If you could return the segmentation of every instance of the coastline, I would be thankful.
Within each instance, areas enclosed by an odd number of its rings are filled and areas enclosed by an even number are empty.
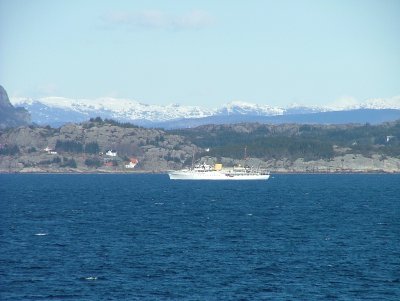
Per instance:
[[[222,138],[231,132],[241,135],[242,131],[253,133],[255,138],[261,132],[277,131],[284,141],[285,147],[278,154],[274,148],[267,150],[259,147],[258,152],[242,155],[240,151],[236,154],[229,148],[225,151],[229,156],[220,156],[216,153],[210,153],[196,145],[186,135],[166,132],[159,129],[148,129],[133,127],[124,127],[120,124],[90,121],[82,124],[69,124],[56,129],[48,127],[20,127],[0,133],[0,173],[60,174],[144,174],[165,173],[171,170],[180,170],[195,160],[212,166],[218,162],[224,167],[246,165],[256,168],[261,167],[273,174],[329,174],[400,173],[400,145],[394,137],[389,144],[384,134],[390,129],[394,134],[398,123],[372,128],[379,133],[368,138],[377,142],[360,149],[357,142],[361,137],[359,131],[368,129],[363,127],[340,129],[341,133],[350,133],[353,140],[349,139],[341,148],[328,139],[324,140],[329,150],[320,149],[308,139],[310,128],[291,125],[275,127],[247,124],[207,129],[200,131],[210,139],[210,131],[217,131]],[[302,131],[306,137],[302,144],[294,143],[289,138]],[[320,134],[329,135],[329,128],[315,128]],[[294,153],[287,149],[288,145],[294,148]],[[236,139],[235,145],[240,145],[240,139]],[[269,140],[262,135],[263,142]],[[136,164],[130,165],[133,159]],[[193,154],[198,154],[195,159]]]
[[[63,171],[45,170],[37,171],[10,171],[0,170],[0,174],[31,174],[29,175],[35,174],[40,175],[51,174],[58,175],[56,174],[87,175],[110,175],[114,174],[123,175],[143,175],[158,174],[156,175],[168,174],[169,171],[146,171],[142,170],[134,171],[81,171],[77,170]],[[380,170],[360,171],[355,170],[353,171],[325,171],[327,172],[319,171],[314,172],[308,171],[281,171],[270,171],[271,176],[272,175],[321,175],[360,174],[394,174],[392,175],[400,174],[400,171],[384,171]]]

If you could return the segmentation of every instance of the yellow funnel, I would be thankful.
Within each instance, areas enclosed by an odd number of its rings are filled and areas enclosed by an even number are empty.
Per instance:
[[[216,171],[220,171],[222,168],[222,164],[218,163],[216,163],[214,167],[214,168]]]

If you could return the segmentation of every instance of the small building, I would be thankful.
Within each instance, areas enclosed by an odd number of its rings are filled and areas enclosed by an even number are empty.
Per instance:
[[[53,155],[58,153],[53,149],[48,146],[43,150],[49,154],[53,154]]]
[[[131,158],[129,164],[127,164],[126,163],[125,168],[130,169],[136,168],[135,167],[138,163],[139,161],[135,158]]]
[[[386,137],[386,141],[387,143],[391,141],[389,140],[391,140],[395,137],[391,135],[387,136]]]
[[[108,150],[105,154],[108,156],[112,157],[116,157],[117,156],[117,152],[113,150]]]

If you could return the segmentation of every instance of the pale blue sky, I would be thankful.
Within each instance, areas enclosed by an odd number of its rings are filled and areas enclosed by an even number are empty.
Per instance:
[[[175,103],[213,107],[235,100],[279,106],[284,106],[294,102],[306,105],[322,105],[346,96],[364,100],[370,98],[400,96],[400,0],[286,1],[227,1],[197,1],[183,0],[160,1],[18,0],[0,0],[0,82],[11,96],[44,97],[49,95],[76,98],[92,98],[108,96],[130,98],[149,104],[162,104]]]

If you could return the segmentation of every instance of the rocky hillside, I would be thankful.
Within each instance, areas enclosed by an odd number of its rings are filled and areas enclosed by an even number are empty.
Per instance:
[[[151,171],[157,172],[172,169],[180,169],[198,148],[182,136],[167,133],[158,129],[146,129],[127,124],[123,124],[112,121],[104,121],[98,118],[79,124],[68,124],[59,128],[27,126],[7,130],[0,133],[0,171],[41,172],[39,171],[64,172],[72,171],[79,172],[114,172],[131,171],[124,166],[132,159],[137,159],[139,163],[134,170]],[[116,156],[106,156],[108,150],[116,151]]]
[[[4,88],[0,84],[0,130],[8,127],[12,127],[24,125],[28,125],[31,121],[30,119],[30,115],[26,109],[22,108],[16,108],[12,105],[6,92]]]
[[[232,125],[208,125],[192,129],[169,131],[158,129],[147,129],[130,124],[97,118],[78,124],[68,124],[58,128],[29,126],[7,129],[0,132],[0,172],[130,172],[134,171],[159,172],[182,168],[191,164],[194,152],[197,159],[211,164],[219,162],[226,166],[232,166],[237,164],[266,167],[273,172],[400,172],[400,121],[378,125],[347,125],[335,126],[286,124],[282,125],[269,125],[253,123],[247,123]],[[132,169],[125,167],[130,161],[139,163]]]
[[[176,130],[168,132],[186,137],[195,144],[201,147],[210,148],[210,154],[217,156],[226,156],[234,158],[243,158],[243,149],[247,146],[249,156],[265,159],[275,158],[280,160],[284,157],[291,160],[302,158],[306,160],[331,159],[337,154],[337,150],[343,150],[347,153],[361,154],[368,156],[379,154],[383,156],[400,156],[400,121],[375,125],[366,124],[328,125],[287,124],[281,125],[270,125],[254,123],[247,123],[231,125],[210,125],[189,129]]]
[[[196,145],[210,151],[202,154],[213,158],[225,164],[233,164],[238,162],[255,166],[263,165],[276,172],[392,172],[400,172],[400,121],[376,125],[365,124],[329,125],[286,124],[278,125],[251,123],[216,125],[208,125],[190,129],[175,130],[169,132],[185,137]],[[246,157],[246,163],[242,160]]]

